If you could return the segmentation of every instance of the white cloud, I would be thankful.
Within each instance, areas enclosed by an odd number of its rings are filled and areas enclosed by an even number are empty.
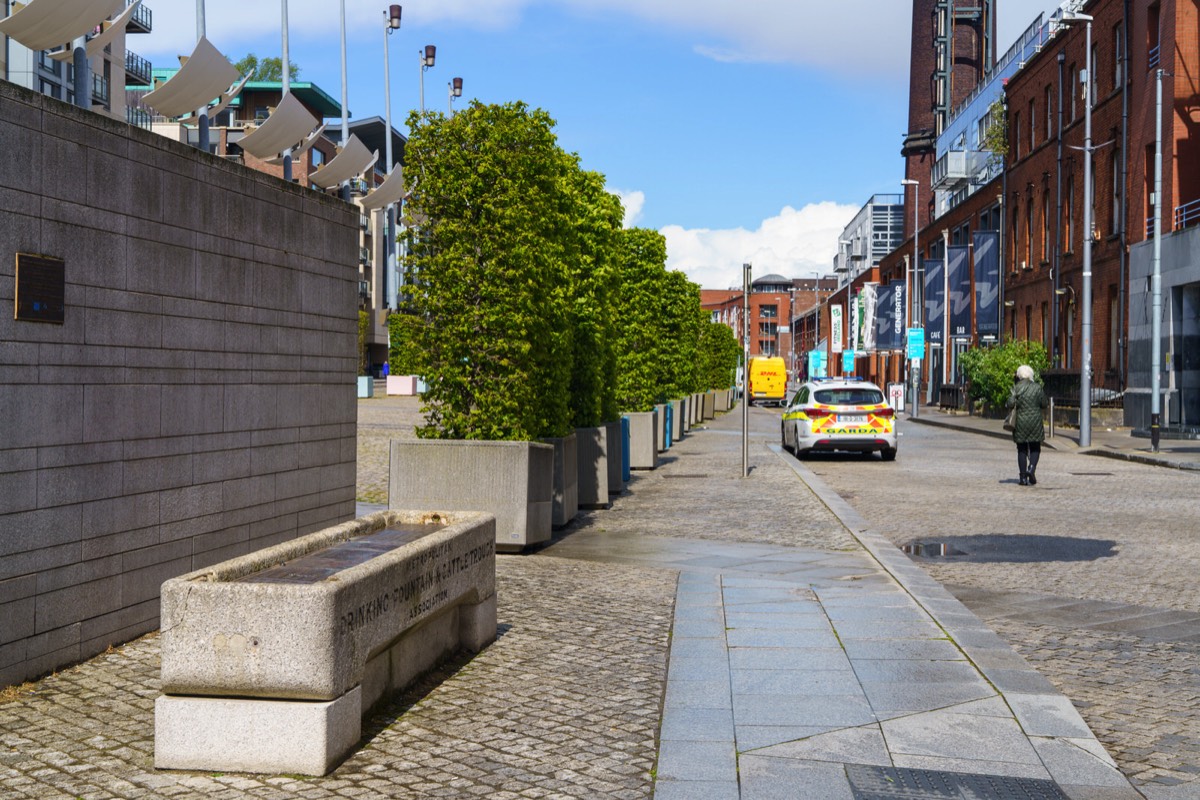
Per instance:
[[[703,288],[722,289],[742,285],[742,263],[749,262],[753,265],[753,278],[776,272],[788,278],[827,274],[831,269],[838,237],[845,226],[858,211],[858,207],[822,201],[797,209],[786,207],[777,215],[763,221],[756,231],[740,228],[715,230],[707,229],[685,229],[679,226],[668,226],[660,230],[667,240],[668,268],[683,271]]]
[[[628,228],[635,226],[642,216],[645,200],[644,191],[630,191],[609,187],[608,191],[619,196],[624,209],[623,227]]]
[[[489,30],[515,28],[524,13],[536,13],[536,8],[554,4],[610,19],[620,14],[654,24],[666,33],[676,32],[693,38],[693,49],[702,56],[723,62],[756,62],[797,64],[860,77],[885,69],[907,73],[911,4],[894,0],[757,0],[751,3],[732,3],[727,0],[404,0],[403,24],[407,28],[444,24]],[[267,31],[280,29],[280,6],[272,3],[248,3],[237,0],[206,0],[207,37],[225,54],[241,54],[247,45]],[[171,2],[154,4],[154,30],[139,52],[157,54],[190,52],[195,40],[195,12],[192,3]],[[337,47],[339,6],[327,0],[289,0],[289,33],[300,38],[319,36]],[[1002,54],[1038,13],[1057,6],[1055,0],[1004,0],[1000,5],[999,50]],[[352,38],[368,32],[382,36],[384,4],[372,5],[352,1],[346,4],[347,25]]]

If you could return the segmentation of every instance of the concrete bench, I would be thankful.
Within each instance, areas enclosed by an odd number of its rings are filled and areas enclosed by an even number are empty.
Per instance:
[[[162,587],[161,633],[162,689],[155,708],[155,766],[159,768],[324,775],[360,741],[363,719],[372,706],[461,648],[477,653],[496,636],[495,525],[493,516],[476,512],[423,513],[390,509],[167,581]]]

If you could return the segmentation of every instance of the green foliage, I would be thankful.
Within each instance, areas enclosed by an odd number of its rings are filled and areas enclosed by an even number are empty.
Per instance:
[[[549,115],[520,103],[490,106],[475,102],[452,117],[434,114],[410,115],[405,167],[415,188],[405,207],[406,266],[416,277],[411,296],[414,313],[425,321],[414,336],[428,390],[423,397],[427,425],[417,431],[424,438],[525,440],[564,435],[571,430],[570,387],[572,371],[571,286],[565,256],[578,250],[567,231],[575,205],[567,189],[570,161],[557,145]]]
[[[1003,407],[1009,395],[1017,367],[1027,363],[1038,375],[1049,367],[1049,360],[1045,347],[1038,341],[1017,340],[998,345],[974,348],[962,354],[960,362],[965,376],[970,385],[970,397],[981,400],[991,409],[996,410]]]
[[[389,373],[395,375],[420,375],[421,355],[417,342],[419,330],[423,323],[420,318],[408,313],[391,313],[388,318],[389,340]]]
[[[980,143],[982,151],[989,153],[989,164],[993,166],[1002,165],[1009,152],[1007,119],[1003,102],[998,98],[989,107],[986,117],[987,121]]]
[[[699,347],[701,335],[700,287],[688,279],[683,272],[668,271],[664,273],[659,321],[660,352],[659,403],[701,390],[699,378]]]
[[[700,390],[729,388],[733,384],[734,373],[740,361],[742,350],[732,329],[727,325],[706,320],[700,340]]]
[[[358,375],[367,375],[367,343],[370,327],[370,318],[369,313],[363,310],[359,310],[358,315]]]
[[[249,53],[233,65],[244,76],[249,75],[251,81],[264,82],[281,82],[283,76],[282,57],[270,57],[259,59],[254,53]],[[289,80],[299,80],[300,68],[294,63],[289,61]]]
[[[568,157],[567,192],[572,206],[567,231],[567,261],[571,275],[570,318],[568,323],[572,332],[572,368],[570,392],[573,427],[592,427],[618,418],[616,395],[617,362],[614,341],[615,320],[613,306],[618,277],[615,251],[623,220],[623,209],[619,199],[604,189],[604,177],[598,173],[580,170],[572,157]]]
[[[617,401],[621,412],[639,412],[651,410],[660,399],[659,379],[661,358],[659,318],[662,287],[665,277],[666,246],[664,237],[657,231],[636,228],[623,230],[620,238],[619,257],[620,278],[615,311],[620,322],[617,336],[617,358],[618,366]]]

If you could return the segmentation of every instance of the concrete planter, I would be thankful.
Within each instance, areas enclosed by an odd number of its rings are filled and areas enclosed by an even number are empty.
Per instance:
[[[554,448],[553,484],[553,501],[552,524],[554,528],[562,528],[569,524],[577,514],[579,505],[578,456],[577,438],[574,432],[565,437],[551,437],[541,440]]]
[[[623,484],[627,486],[631,480],[632,475],[631,470],[630,456],[631,452],[630,421],[627,416],[623,416],[620,421],[621,429],[622,453],[622,478]]]
[[[373,397],[374,391],[374,379],[369,376],[358,376],[357,381],[357,398],[369,398]]]
[[[671,432],[673,444],[683,438],[685,432],[684,428],[685,402],[681,399],[671,401],[672,419]]]
[[[700,424],[703,420],[703,395],[699,393],[691,395],[691,421],[693,425]]]
[[[692,424],[691,418],[693,401],[690,395],[681,400],[682,406],[681,420],[683,428],[682,429],[685,435],[691,430]]]
[[[629,422],[629,461],[631,469],[655,469],[658,465],[658,411],[636,412],[625,415]]]
[[[730,410],[731,401],[729,389],[716,391],[716,399],[715,412],[726,412]]]
[[[716,402],[716,394],[713,390],[702,394],[703,409],[702,410],[702,416],[704,420],[710,420],[715,418]]]
[[[625,473],[628,469],[626,455],[625,438],[622,432],[623,426],[622,419],[605,423],[607,450],[607,490],[610,495],[623,493],[626,481]]]
[[[554,447],[544,443],[446,440],[391,441],[390,453],[389,508],[421,508],[450,511],[484,511],[496,516],[496,548],[505,551],[518,551],[551,538],[553,511]]]
[[[579,508],[607,508],[609,504],[609,483],[610,469],[609,462],[608,431],[607,426],[576,428],[575,435],[577,442],[578,504]]]
[[[405,375],[401,376],[389,375],[386,380],[386,394],[389,396],[412,396],[418,394],[419,391],[418,386],[420,382],[420,378],[415,375]]]
[[[670,443],[667,431],[667,404],[658,404],[655,406],[656,420],[656,441],[659,452],[664,452],[669,449]]]

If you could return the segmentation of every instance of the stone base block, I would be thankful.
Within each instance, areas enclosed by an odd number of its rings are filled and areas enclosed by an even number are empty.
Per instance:
[[[659,448],[658,441],[658,411],[649,412],[636,412],[625,415],[629,422],[630,437],[629,442],[629,461],[631,469],[657,469]]]
[[[286,773],[319,776],[327,774],[354,748],[361,735],[361,691],[356,687],[333,701],[299,701],[178,696],[159,696],[155,706],[155,768],[174,769],[282,774]]]
[[[389,375],[386,380],[386,393],[390,396],[411,396],[418,394],[418,387],[419,377],[414,375],[403,375],[399,376]]]
[[[581,508],[607,508],[609,504],[609,482],[610,476],[608,431],[606,425],[592,428],[579,428],[575,431],[578,459],[577,471],[578,481],[578,503]]]
[[[358,376],[357,381],[357,397],[361,399],[374,397],[374,379],[369,376]]]

